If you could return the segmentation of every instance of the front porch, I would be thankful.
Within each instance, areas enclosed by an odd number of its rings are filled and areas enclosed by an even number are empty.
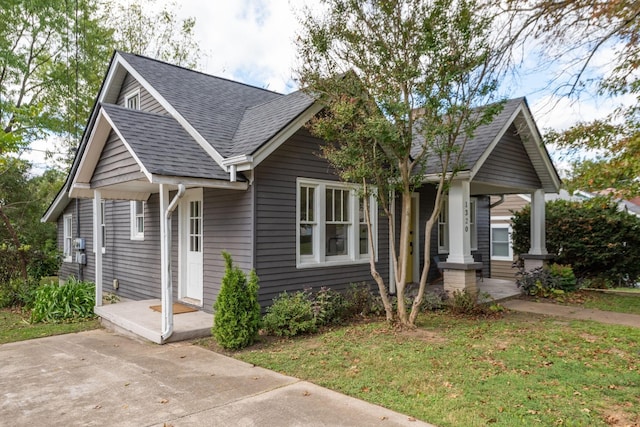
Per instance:
[[[162,316],[160,312],[153,310],[149,307],[162,304],[160,299],[150,299],[137,301],[126,301],[110,304],[95,307],[95,314],[101,317],[101,322],[106,328],[122,334],[144,339],[162,345]],[[186,313],[174,314],[173,319],[174,328],[172,334],[166,342],[174,342],[210,336],[213,323],[213,315],[202,311],[195,311]],[[499,279],[486,278],[477,281],[480,302],[499,301],[515,297],[522,293],[514,281]],[[427,286],[426,292],[433,292],[444,293],[443,283]]]
[[[106,328],[125,335],[141,338],[159,344],[166,342],[174,342],[210,336],[213,323],[213,315],[202,311],[187,312],[173,315],[173,332],[169,338],[163,342],[162,337],[162,312],[151,310],[151,306],[161,305],[161,299],[150,299],[137,301],[126,301],[94,307],[95,314],[101,317],[101,322]]]

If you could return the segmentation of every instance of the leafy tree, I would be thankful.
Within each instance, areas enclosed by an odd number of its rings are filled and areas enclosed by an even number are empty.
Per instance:
[[[214,324],[212,330],[213,335],[218,343],[223,347],[229,349],[240,349],[252,344],[257,336],[261,321],[261,308],[258,302],[258,277],[252,269],[248,282],[246,276],[238,267],[234,266],[230,253],[222,252],[226,267],[219,293],[214,304]]]
[[[576,276],[581,279],[590,278],[599,278],[617,284],[631,284],[640,281],[640,218],[618,209],[618,204],[612,199],[602,196],[581,202],[558,200],[546,203],[546,239],[549,252],[557,255],[554,261],[560,264],[571,265]],[[530,235],[530,205],[514,214],[513,227],[513,248],[515,253],[520,254],[528,252]]]
[[[392,247],[398,303],[397,316],[402,325],[413,326],[424,294],[430,260],[430,234],[442,206],[443,194],[461,166],[460,159],[468,140],[478,126],[491,120],[501,107],[500,103],[488,105],[494,98],[499,57],[491,36],[491,20],[473,0],[402,0],[376,1],[323,0],[324,14],[318,17],[307,8],[302,16],[303,32],[298,39],[298,51],[301,65],[297,71],[301,84],[326,107],[312,122],[310,128],[313,134],[332,142],[323,148],[322,153],[343,180],[362,183],[364,195],[375,193],[388,218],[391,242],[400,242]],[[436,182],[437,188],[435,207],[425,226],[424,267],[421,274],[419,291],[409,314],[404,301],[412,192],[423,184],[422,173],[428,160],[439,165]],[[374,249],[370,238],[370,268],[382,298],[388,320],[395,319],[388,293],[388,286],[376,269]],[[400,237],[396,238],[389,194],[393,189],[401,200]],[[371,238],[370,219],[366,216]]]
[[[0,268],[4,273],[0,278],[3,282],[18,275],[24,279],[29,275],[37,277],[54,274],[58,267],[58,255],[56,245],[56,229],[54,224],[40,222],[39,220],[49,201],[53,199],[63,180],[63,174],[55,170],[48,170],[41,176],[33,177],[29,175],[30,166],[29,162],[6,156],[0,158]]]
[[[509,18],[505,19],[513,37],[514,51],[524,50],[561,67],[558,75],[554,76],[553,84],[560,95],[573,96],[592,89],[602,95],[609,96],[630,94],[640,101],[640,81],[637,70],[640,59],[640,3],[631,0],[597,1],[510,0],[503,5]],[[621,106],[609,116],[590,122],[581,122],[562,132],[551,132],[548,136],[548,141],[568,150],[569,156],[574,156],[580,151],[589,150],[589,155],[576,158],[573,163],[573,171],[570,181],[573,186],[589,190],[601,190],[613,186],[626,195],[640,194],[640,163],[638,153],[640,137],[640,102],[631,106]],[[604,71],[594,63],[599,54],[606,51],[608,64]],[[537,43],[539,48],[532,53],[530,48]]]
[[[107,3],[107,16],[109,16],[109,26],[115,30],[114,38],[117,49],[132,53],[148,56],[188,68],[197,68],[200,58],[200,51],[198,43],[194,38],[194,29],[196,20],[193,16],[180,21],[174,11],[179,6],[175,1],[164,5],[162,9],[156,13],[148,11],[156,4],[155,0],[140,0],[136,3]]]

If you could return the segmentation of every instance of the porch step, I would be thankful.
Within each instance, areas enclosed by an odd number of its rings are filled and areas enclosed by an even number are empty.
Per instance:
[[[162,318],[161,313],[151,310],[149,306],[161,304],[159,299],[138,301],[129,301],[95,307],[95,314],[101,317],[102,324],[108,329],[121,334],[153,342],[158,344],[162,344],[161,333]],[[174,330],[167,342],[173,342],[206,337],[210,336],[213,323],[213,315],[202,311],[177,314],[173,316]]]

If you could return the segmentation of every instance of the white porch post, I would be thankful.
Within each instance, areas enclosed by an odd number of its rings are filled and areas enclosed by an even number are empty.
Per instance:
[[[543,189],[538,189],[531,195],[530,242],[529,254],[522,254],[521,257],[524,261],[524,266],[525,270],[530,271],[544,266],[546,262],[553,258],[553,255],[548,254],[546,247],[545,218],[545,193]]]
[[[103,283],[102,262],[102,250],[103,244],[102,240],[101,219],[101,190],[94,190],[94,202],[93,206],[94,210],[93,220],[95,233],[94,251],[95,257],[95,303],[97,307],[102,306],[102,287]]]
[[[531,221],[530,228],[531,232],[530,241],[531,244],[529,252],[530,255],[547,255],[545,228],[545,194],[543,189],[538,189],[532,194],[531,201]]]
[[[167,228],[167,221],[165,217],[169,204],[169,190],[166,184],[160,184],[160,189],[159,193],[160,201],[160,207],[159,211],[160,219],[160,231],[161,253],[161,301],[163,314],[168,313],[171,308],[172,300],[172,295],[168,295],[169,272],[168,267],[169,265],[170,249],[167,244],[167,235],[169,231]],[[162,331],[166,331],[170,329],[169,322],[172,322],[172,316],[168,316],[162,315]]]
[[[473,294],[477,293],[476,276],[475,271],[479,264],[475,263],[471,254],[470,213],[470,182],[467,180],[453,181],[449,190],[448,207],[449,253],[446,263],[442,263],[444,291],[450,294],[457,291],[466,291]]]
[[[470,182],[467,180],[453,181],[449,190],[449,195],[448,204],[449,208],[448,212],[449,216],[449,255],[447,259],[447,263],[451,263],[466,264],[474,262],[471,252],[470,223]]]

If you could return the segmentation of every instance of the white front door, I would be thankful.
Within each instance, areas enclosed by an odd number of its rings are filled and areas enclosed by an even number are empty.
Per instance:
[[[180,298],[194,304],[202,305],[203,295],[203,193],[201,188],[187,190],[181,201],[180,208],[180,294]]]

